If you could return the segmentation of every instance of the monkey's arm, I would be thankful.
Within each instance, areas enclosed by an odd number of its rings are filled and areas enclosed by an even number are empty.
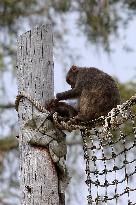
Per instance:
[[[56,96],[56,98],[59,102],[61,100],[74,99],[80,96],[81,94],[81,90],[77,89],[78,88],[74,88],[72,89],[61,93],[57,93]]]

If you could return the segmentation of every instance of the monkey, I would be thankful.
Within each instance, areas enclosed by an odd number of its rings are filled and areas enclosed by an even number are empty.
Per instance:
[[[117,106],[120,102],[120,94],[118,89],[116,83],[113,78],[106,73],[98,69],[99,68],[92,67],[86,68],[88,67],[78,67],[74,65],[73,65],[68,72],[66,76],[66,81],[71,87],[71,89],[67,91],[61,93],[57,93],[56,96],[56,100],[58,101],[72,99],[77,99],[78,103],[78,107],[77,110],[78,114],[75,116],[75,120],[80,121],[88,121],[96,119],[101,116],[106,116],[108,113],[112,108]]]
[[[59,116],[62,120],[66,121],[70,120],[68,119],[71,118],[75,117],[78,113],[76,109],[72,106],[64,102],[60,102],[57,100],[51,99],[53,100],[49,100],[51,101],[45,103],[45,107],[50,113],[49,117],[47,118],[51,120],[52,120],[52,117],[53,113],[57,112]]]

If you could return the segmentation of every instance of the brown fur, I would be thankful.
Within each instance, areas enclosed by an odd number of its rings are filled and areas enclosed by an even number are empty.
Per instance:
[[[107,115],[107,114],[112,108],[118,106],[116,105],[120,103],[120,94],[115,82],[112,77],[100,70],[96,68],[90,67],[92,68],[88,68],[72,66],[68,72],[66,78],[67,83],[70,84],[72,89],[61,93],[56,94],[56,98],[58,101],[62,100],[73,99],[77,99],[79,103],[78,116],[77,114],[76,119],[83,120],[83,121],[95,119],[103,115]]]
[[[51,101],[45,104],[45,108],[49,111],[51,112],[50,117],[52,120],[52,114],[55,112],[57,112],[59,116],[63,118],[63,120],[67,121],[68,119],[73,117],[77,115],[78,114],[77,110],[70,105],[64,102],[60,102],[56,100],[52,99]]]

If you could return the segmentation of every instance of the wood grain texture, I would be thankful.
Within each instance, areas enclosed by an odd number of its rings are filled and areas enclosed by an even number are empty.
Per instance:
[[[25,98],[19,103],[19,114],[18,114],[20,130],[19,136],[20,152],[20,159],[21,181],[21,188],[22,194],[21,201],[21,205],[49,205],[53,204],[56,205],[60,204],[59,202],[58,187],[58,179],[55,167],[50,156],[48,149],[44,148],[31,146],[28,142],[29,136],[29,132],[24,132],[24,126],[27,121],[32,119],[35,112],[35,107]],[[33,30],[29,31],[22,35],[18,38],[17,57],[17,70],[18,88],[18,92],[23,91],[30,94],[33,98],[37,100],[44,106],[45,100],[50,100],[53,96],[54,91],[53,58],[53,51],[52,32],[51,25],[47,24],[39,27],[35,27]]]

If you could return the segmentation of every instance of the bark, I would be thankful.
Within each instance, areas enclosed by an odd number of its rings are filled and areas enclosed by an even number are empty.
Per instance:
[[[36,112],[36,108],[25,98],[19,103],[19,115],[18,113],[20,130],[19,136],[20,158],[21,182],[22,199],[21,202],[22,205],[39,205],[52,204],[56,205],[60,204],[59,202],[58,185],[58,177],[55,166],[51,157],[48,149],[44,147],[38,146],[32,146],[29,142],[30,136],[32,141],[33,135],[28,129],[28,133],[24,128],[28,121],[30,121],[33,119]],[[17,59],[17,68],[18,88],[18,92],[23,91],[30,94],[31,96],[43,105],[44,105],[45,101],[50,99],[53,97],[54,89],[53,63],[52,40],[52,34],[51,25],[49,24],[34,28],[32,31],[27,32],[18,38]],[[36,138],[38,139],[42,137],[37,134]]]

